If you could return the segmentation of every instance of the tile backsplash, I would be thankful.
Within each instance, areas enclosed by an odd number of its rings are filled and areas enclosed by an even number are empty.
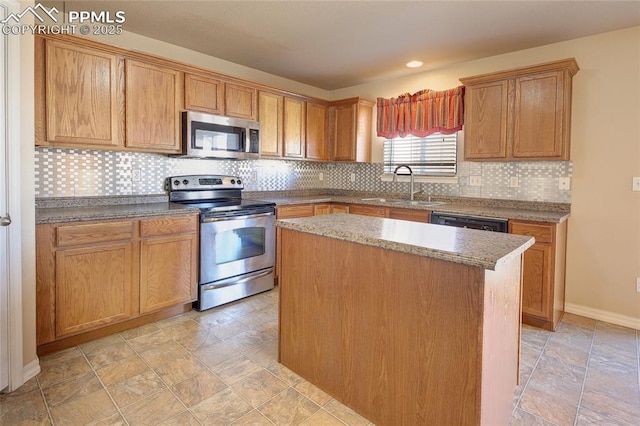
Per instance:
[[[381,177],[383,169],[381,164],[358,163],[354,164],[282,160],[208,160],[173,158],[164,155],[133,152],[115,152],[79,149],[46,148],[38,147],[35,152],[35,190],[37,198],[56,197],[163,194],[165,177],[185,174],[227,174],[242,177],[247,191],[263,191],[313,189],[337,189],[373,192],[409,192],[409,183],[382,182]],[[559,178],[572,176],[572,163],[568,161],[542,162],[458,162],[458,183],[417,183],[415,190],[423,190],[425,194],[467,197],[569,203],[571,198],[571,190],[559,188]],[[133,181],[134,171],[140,171],[140,180]]]

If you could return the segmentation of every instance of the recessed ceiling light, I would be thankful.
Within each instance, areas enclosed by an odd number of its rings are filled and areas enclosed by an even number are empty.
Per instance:
[[[423,64],[423,62],[419,61],[411,61],[407,63],[406,66],[410,68],[417,68],[422,66]]]

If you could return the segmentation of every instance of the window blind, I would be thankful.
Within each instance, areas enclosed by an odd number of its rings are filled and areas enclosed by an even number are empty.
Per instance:
[[[384,140],[383,150],[384,168],[384,173],[392,173],[398,165],[405,164],[411,167],[415,175],[440,176],[456,176],[457,144],[457,133],[445,134],[436,133],[425,137],[416,137],[411,135]]]

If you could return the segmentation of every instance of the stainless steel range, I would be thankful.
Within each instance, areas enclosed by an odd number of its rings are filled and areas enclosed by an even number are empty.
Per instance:
[[[241,192],[244,187],[240,177],[215,175],[170,176],[166,182],[170,201],[200,208],[200,231],[199,284],[198,301],[194,303],[194,308],[201,311],[274,288],[275,246],[275,203],[255,200],[242,199]]]

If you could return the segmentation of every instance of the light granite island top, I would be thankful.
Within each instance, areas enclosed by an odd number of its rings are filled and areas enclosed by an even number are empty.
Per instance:
[[[519,347],[523,253],[535,240],[529,237],[350,214],[330,214],[303,218],[278,220],[280,261],[279,278],[279,362],[336,399],[379,426],[412,425],[477,425],[490,426],[507,424],[512,413],[513,393],[518,382]]]
[[[533,245],[535,241],[532,237],[415,222],[348,214],[333,214],[293,219],[278,220],[275,224],[279,227],[366,245],[473,266],[494,270],[501,264],[521,255],[526,249]]]

